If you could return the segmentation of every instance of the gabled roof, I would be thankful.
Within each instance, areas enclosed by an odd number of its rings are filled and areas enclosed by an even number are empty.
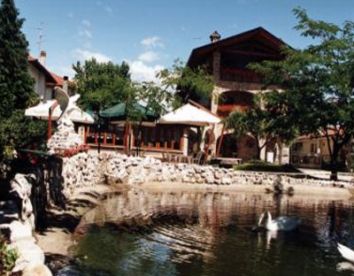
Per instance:
[[[64,83],[64,78],[50,71],[49,71],[52,76],[55,80],[56,81],[56,85],[62,87]]]
[[[48,86],[48,84],[56,86],[63,86],[64,79],[49,70],[37,59],[30,55],[29,54],[28,59],[29,63],[31,64],[35,67],[46,76],[46,83]]]
[[[188,61],[187,65],[192,66],[196,65],[199,59],[208,55],[217,50],[222,49],[226,47],[234,45],[256,38],[260,38],[265,40],[273,48],[279,50],[282,46],[286,46],[291,47],[282,40],[271,33],[262,27],[259,27],[230,37],[228,37],[220,40],[194,49],[191,54]]]

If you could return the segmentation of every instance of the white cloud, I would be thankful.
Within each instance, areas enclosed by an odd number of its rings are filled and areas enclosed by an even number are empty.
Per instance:
[[[95,58],[98,62],[102,63],[111,61],[111,58],[104,54],[103,53],[86,50],[78,48],[73,51],[73,57],[80,61],[89,60],[93,58]]]
[[[143,61],[139,60],[136,60],[132,61],[127,61],[130,67],[131,76],[134,81],[142,82],[143,81],[153,81],[157,83],[158,83],[158,79],[156,78],[156,74],[164,68],[162,65],[158,65],[150,66],[144,63]]]
[[[148,63],[154,62],[160,59],[159,54],[157,52],[151,51],[147,51],[139,55],[138,60]]]
[[[141,42],[142,45],[146,47],[153,48],[159,47],[162,48],[164,47],[164,43],[163,45],[161,38],[157,36],[151,36],[153,37],[148,37],[144,38]]]
[[[83,26],[87,27],[88,29],[91,25],[91,22],[89,20],[85,19],[83,20],[81,21],[83,22],[81,22]]]

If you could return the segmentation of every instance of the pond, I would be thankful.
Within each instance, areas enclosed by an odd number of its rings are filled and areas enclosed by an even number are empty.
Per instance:
[[[77,245],[70,250],[78,262],[76,269],[79,275],[273,275],[351,275],[354,271],[349,270],[353,266],[342,259],[336,248],[337,241],[354,248],[354,222],[353,201],[331,201],[314,197],[304,198],[289,197],[275,198],[269,195],[230,193],[172,192],[162,193],[137,191],[123,193],[107,199],[85,216],[76,231]],[[276,234],[264,231],[258,232],[252,231],[252,227],[257,223],[259,215],[268,209],[274,216],[284,215],[297,216],[302,220],[298,230]]]

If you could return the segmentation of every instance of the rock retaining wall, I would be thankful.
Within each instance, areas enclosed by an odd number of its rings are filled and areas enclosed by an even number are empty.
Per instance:
[[[98,183],[117,184],[124,183],[132,185],[140,184],[148,182],[171,182],[177,185],[182,183],[197,184],[224,185],[272,185],[279,174],[256,172],[234,171],[236,170],[215,167],[211,166],[202,166],[191,164],[177,163],[165,163],[150,157],[143,158],[139,157],[130,157],[117,153],[103,153],[100,155],[94,152],[88,153],[81,153],[69,158],[64,158],[63,163],[64,193],[67,198],[74,194],[76,189],[89,186],[93,186]],[[351,184],[347,182],[335,182],[327,180],[322,180],[303,178],[296,178],[284,174],[282,177],[282,182],[287,185],[291,185],[306,184],[307,186],[334,187],[351,187]]]

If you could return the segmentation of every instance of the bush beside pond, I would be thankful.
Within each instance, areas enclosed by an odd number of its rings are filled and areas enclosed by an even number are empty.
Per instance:
[[[294,172],[301,172],[298,170],[293,166],[289,164],[281,165],[274,164],[263,161],[257,160],[252,160],[248,162],[238,165],[237,164],[234,168],[235,170],[246,171],[255,171],[276,172],[287,172],[285,173]]]

